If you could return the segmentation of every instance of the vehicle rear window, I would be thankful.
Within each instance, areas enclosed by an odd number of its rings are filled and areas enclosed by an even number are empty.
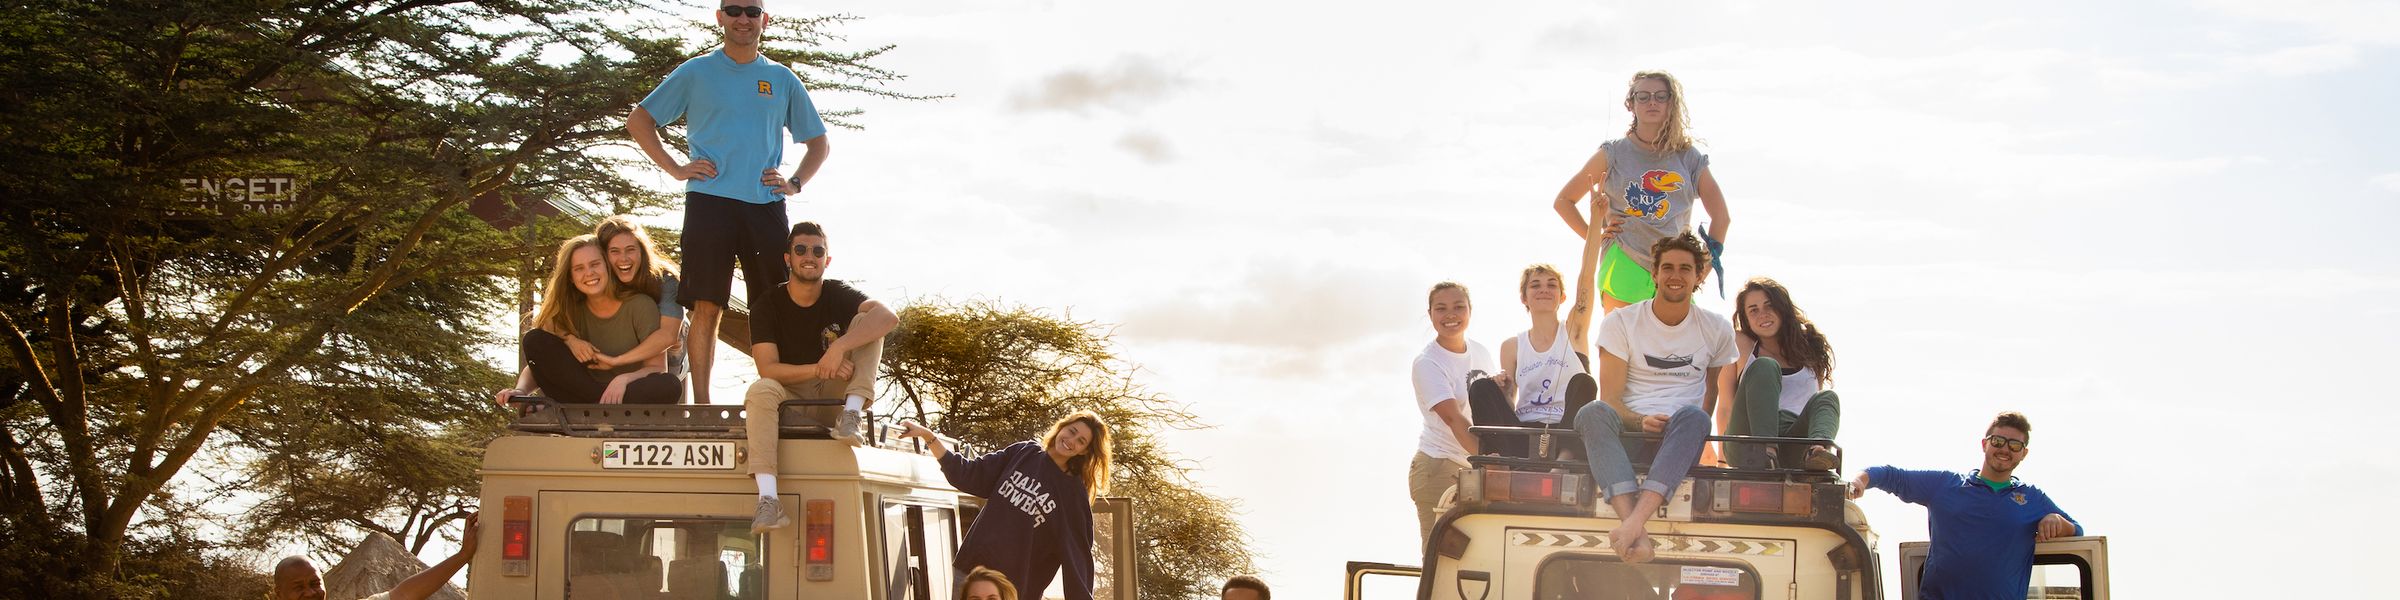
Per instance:
[[[605,600],[760,599],[765,597],[764,557],[747,520],[627,517],[589,517],[573,520],[568,527],[566,597],[572,600]]]
[[[1641,564],[1626,564],[1606,555],[1571,555],[1552,558],[1543,564],[1537,574],[1534,597],[1540,600],[1563,599],[1592,600],[1755,600],[1759,598],[1759,582],[1756,573],[1739,563],[1661,559]]]

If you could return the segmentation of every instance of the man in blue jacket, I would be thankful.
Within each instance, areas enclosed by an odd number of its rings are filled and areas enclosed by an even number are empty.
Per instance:
[[[2084,534],[2080,525],[2056,506],[2042,491],[2011,476],[2027,454],[2030,424],[2022,413],[2001,412],[1990,425],[1981,444],[1985,457],[1982,468],[1964,475],[1947,471],[1911,471],[1884,465],[1867,469],[1850,484],[1849,497],[1858,499],[1868,488],[1881,489],[1905,501],[1928,507],[1931,548],[1920,579],[1920,598],[1928,600],[1991,599],[2017,600],[2026,597],[2036,541]]]

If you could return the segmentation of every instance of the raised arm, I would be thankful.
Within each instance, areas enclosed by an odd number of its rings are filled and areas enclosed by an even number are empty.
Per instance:
[[[1608,158],[1605,150],[1596,150],[1583,166],[1564,184],[1554,199],[1554,209],[1566,223],[1568,227],[1580,237],[1585,237],[1590,222],[1578,210],[1578,203],[1597,192],[1599,187],[1608,177]],[[1600,212],[1605,212],[1605,207],[1601,207]]]
[[[1595,307],[1598,303],[1596,268],[1601,250],[1618,232],[1617,219],[1607,213],[1606,207],[1599,200],[1600,196],[1594,196],[1586,231],[1599,230],[1601,235],[1586,235],[1578,268],[1572,306],[1568,314],[1567,329],[1575,352],[1589,356],[1591,348],[1589,337]]]
[[[468,564],[476,553],[479,540],[479,515],[470,513],[466,518],[458,552],[442,561],[404,580],[388,591],[386,598],[390,600],[423,600],[432,596],[460,570]]]

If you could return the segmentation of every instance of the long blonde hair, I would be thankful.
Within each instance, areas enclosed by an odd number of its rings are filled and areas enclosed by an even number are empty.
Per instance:
[[[605,250],[601,248],[596,236],[588,233],[566,239],[560,244],[553,262],[553,270],[529,329],[539,329],[563,336],[569,335],[582,336],[574,316],[588,312],[588,298],[574,285],[572,269],[573,255],[581,249],[589,247],[601,252],[605,260]],[[612,272],[602,277],[603,293],[613,297],[622,293]]]
[[[596,226],[594,234],[605,255],[609,246],[617,235],[630,234],[637,240],[642,256],[636,267],[634,280],[626,285],[631,291],[651,296],[664,304],[675,299],[661,297],[664,276],[679,276],[679,269],[676,264],[659,255],[656,245],[643,227],[634,222],[630,215],[619,214],[606,218]]]
[[[1075,475],[1085,483],[1088,496],[1095,497],[1107,489],[1111,471],[1111,449],[1109,429],[1098,414],[1089,410],[1078,410],[1057,421],[1042,441],[1044,449],[1053,448],[1060,431],[1067,426],[1082,422],[1092,431],[1092,437],[1083,454],[1068,459],[1066,470]]]
[[[1652,79],[1664,83],[1671,98],[1668,115],[1658,140],[1659,150],[1665,153],[1677,153],[1693,148],[1696,140],[1688,134],[1689,122],[1683,88],[1678,80],[1666,71],[1646,70],[1635,73],[1628,82],[1625,100],[1628,111],[1634,107],[1633,95],[1637,83],[1644,79]],[[1638,142],[1649,143],[1653,141],[1640,139],[1638,129],[1638,117],[1633,117],[1626,131],[1626,136]]]

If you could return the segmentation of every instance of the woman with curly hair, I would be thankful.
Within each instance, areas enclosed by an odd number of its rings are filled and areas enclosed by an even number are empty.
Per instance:
[[[1657,242],[1690,229],[1691,210],[1695,203],[1706,210],[1711,220],[1700,233],[1714,259],[1720,259],[1731,219],[1721,190],[1709,167],[1709,157],[1695,147],[1696,140],[1688,134],[1689,120],[1682,87],[1675,77],[1665,71],[1640,71],[1631,78],[1623,103],[1632,118],[1623,137],[1603,143],[1554,197],[1554,209],[1579,237],[1591,235],[1589,221],[1604,221],[1603,234],[1612,236],[1601,260],[1598,275],[1604,314],[1655,296],[1649,249]],[[1589,219],[1581,213],[1577,203],[1588,197],[1606,198],[1606,219]]]
[[[1832,439],[1839,432],[1840,399],[1830,386],[1835,357],[1826,336],[1793,302],[1789,290],[1772,278],[1752,278],[1741,291],[1734,316],[1740,371],[1728,370],[1720,384],[1720,427],[1729,434]],[[1831,469],[1837,464],[1830,447],[1810,444],[1803,449],[1779,448],[1776,452],[1803,452],[1797,461],[1783,460],[1785,468]],[[1766,448],[1736,448],[1728,448],[1735,466],[1761,466]]]

